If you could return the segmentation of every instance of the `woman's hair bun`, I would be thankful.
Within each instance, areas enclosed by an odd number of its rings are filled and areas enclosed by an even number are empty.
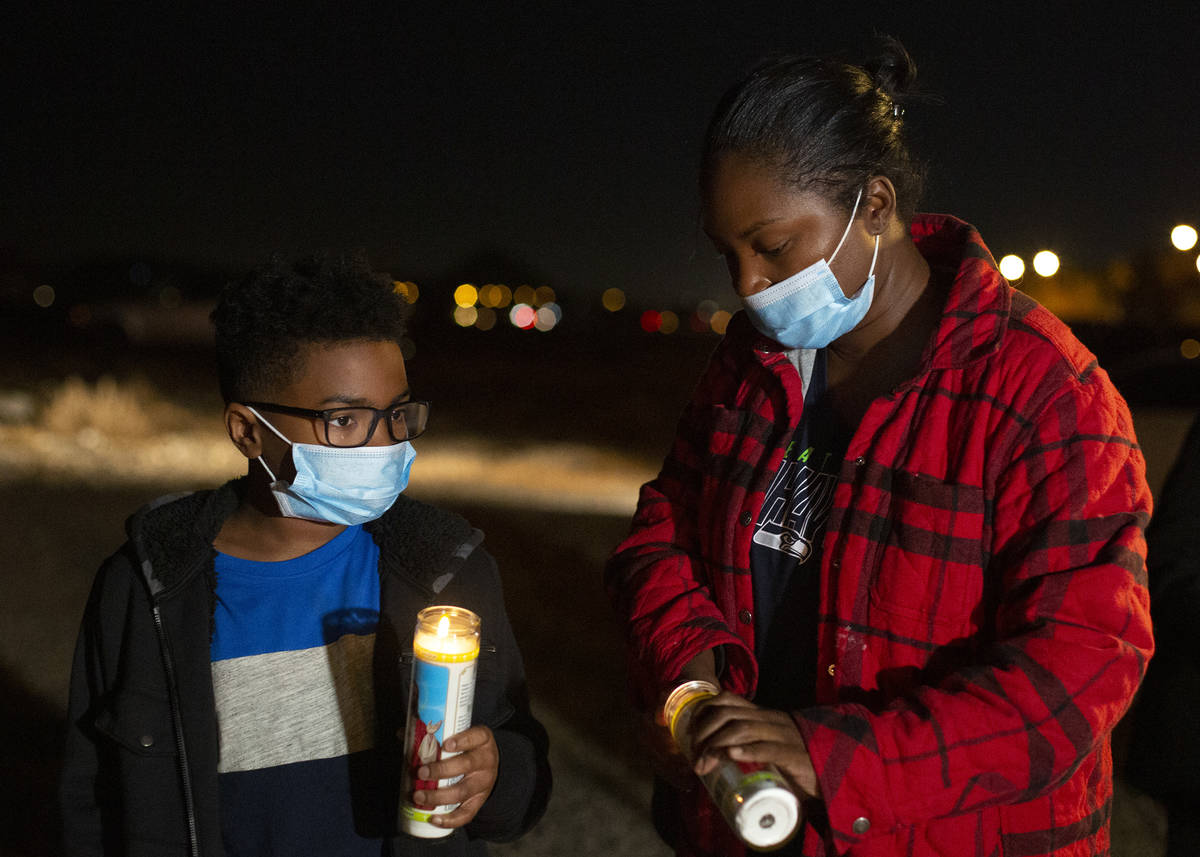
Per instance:
[[[879,36],[879,44],[874,57],[864,64],[864,69],[870,76],[875,86],[897,101],[913,90],[917,77],[917,69],[914,61],[899,40],[890,36]]]

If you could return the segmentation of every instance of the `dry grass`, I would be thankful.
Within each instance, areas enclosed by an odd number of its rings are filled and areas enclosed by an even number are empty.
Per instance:
[[[72,434],[90,429],[108,437],[137,440],[166,432],[185,430],[195,423],[195,418],[185,409],[166,401],[150,383],[143,379],[120,382],[110,376],[103,376],[93,386],[78,377],[71,377],[52,390],[41,412],[39,423],[45,428],[56,433]]]

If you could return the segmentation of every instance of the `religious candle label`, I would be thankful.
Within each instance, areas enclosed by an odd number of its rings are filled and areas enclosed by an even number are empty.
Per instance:
[[[414,656],[405,744],[406,761],[400,811],[402,830],[413,835],[430,838],[448,835],[451,831],[428,823],[433,815],[453,811],[457,804],[436,806],[414,803],[414,791],[427,792],[454,784],[460,777],[437,780],[422,780],[417,773],[422,766],[456,755],[444,749],[444,739],[470,728],[479,646],[479,618],[459,607],[422,610],[414,640]]]

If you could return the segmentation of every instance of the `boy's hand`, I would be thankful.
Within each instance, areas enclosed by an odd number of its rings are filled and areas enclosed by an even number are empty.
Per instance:
[[[424,780],[439,780],[462,776],[458,783],[434,790],[418,790],[413,794],[414,803],[426,806],[437,806],[459,803],[458,808],[448,813],[435,815],[429,820],[435,827],[458,828],[470,822],[490,795],[498,775],[499,752],[492,732],[488,727],[479,725],[446,739],[442,748],[458,755],[420,766],[418,777]]]

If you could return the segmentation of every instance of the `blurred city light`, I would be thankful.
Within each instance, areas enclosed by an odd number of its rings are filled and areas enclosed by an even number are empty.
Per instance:
[[[679,324],[679,319],[676,313],[668,310],[661,313],[659,331],[664,334],[672,334],[677,331]]]
[[[604,308],[610,312],[617,312],[625,306],[626,298],[622,289],[612,287],[605,290],[602,295],[601,301]]]
[[[1198,271],[1200,271],[1200,256],[1198,256],[1196,262],[1196,266]]]
[[[177,287],[169,285],[162,288],[158,294],[158,300],[160,305],[167,309],[178,309],[182,304],[182,293]]]
[[[542,286],[535,289],[534,296],[533,305],[538,307],[555,302],[556,298],[555,291],[550,287],[546,286]]]
[[[710,321],[711,329],[719,335],[724,335],[726,331],[728,324],[732,317],[731,313],[725,310],[718,310],[713,315]]]
[[[484,307],[497,308],[503,308],[508,306],[512,298],[511,290],[506,286],[499,284],[486,284],[479,291],[479,301]]]
[[[1186,359],[1195,359],[1200,356],[1200,341],[1193,338],[1187,338],[1181,343],[1180,350],[1182,356]]]
[[[529,329],[533,327],[536,321],[536,312],[533,307],[525,303],[516,303],[509,312],[509,320],[512,325],[521,329]]]
[[[1060,265],[1060,261],[1056,254],[1048,250],[1042,250],[1035,254],[1032,261],[1035,272],[1043,277],[1052,277],[1059,269]]]
[[[454,300],[457,306],[461,308],[470,308],[474,306],[478,300],[478,291],[474,285],[465,283],[458,286],[454,293]],[[472,319],[471,324],[475,323]]]
[[[460,306],[455,308],[453,315],[455,322],[462,327],[469,327],[475,325],[478,319],[478,312],[474,306]]]
[[[1007,254],[999,261],[999,269],[1002,275],[1007,279],[1011,281],[1016,281],[1021,279],[1025,271],[1025,265],[1023,260],[1019,256],[1012,254]]]
[[[419,296],[419,290],[417,286],[414,282],[406,281],[393,281],[393,290],[404,298],[410,304],[415,303]]]
[[[649,333],[657,332],[660,328],[661,324],[661,314],[653,310],[645,310],[641,316],[640,321],[640,325],[643,330]]]
[[[491,330],[495,325],[497,321],[497,315],[493,308],[488,307],[484,307],[477,310],[477,317],[474,326],[479,329],[484,331]]]
[[[50,307],[55,301],[56,295],[54,288],[47,284],[43,284],[36,287],[33,291],[32,296],[34,301],[39,307],[46,308]]]
[[[527,285],[521,285],[516,288],[513,293],[513,301],[517,304],[523,304],[532,306],[536,301],[534,289]]]
[[[561,318],[561,312],[555,303],[547,303],[536,310],[534,326],[538,330],[544,332],[548,331],[554,328]]]
[[[1181,224],[1174,227],[1171,233],[1171,241],[1174,247],[1181,251],[1187,251],[1196,246],[1198,238],[1197,230],[1192,226],[1185,224]]]
[[[696,315],[704,324],[707,327],[711,321],[713,314],[717,312],[720,306],[715,301],[710,299],[706,299],[699,302],[696,309]]]

